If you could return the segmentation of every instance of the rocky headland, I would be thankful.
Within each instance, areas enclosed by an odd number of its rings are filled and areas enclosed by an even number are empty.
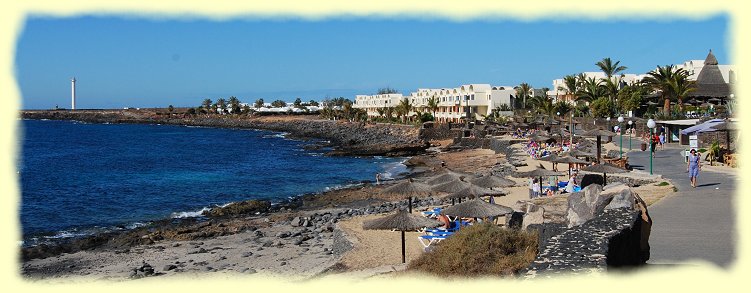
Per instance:
[[[419,128],[409,125],[382,124],[327,120],[319,119],[317,115],[279,115],[257,116],[233,115],[172,115],[151,110],[142,110],[127,109],[123,110],[78,110],[74,111],[40,110],[21,111],[20,116],[24,119],[70,120],[91,123],[114,123],[159,124],[267,130],[288,133],[288,137],[299,139],[318,139],[327,141],[310,145],[309,148],[331,148],[327,155],[338,156],[410,156],[424,153],[429,145],[419,137]]]

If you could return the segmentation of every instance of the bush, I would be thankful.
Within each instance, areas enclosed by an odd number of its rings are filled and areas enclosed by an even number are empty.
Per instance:
[[[424,254],[409,264],[408,270],[420,271],[445,277],[453,276],[464,277],[475,277],[481,275],[507,276],[517,273],[522,269],[527,268],[535,258],[537,251],[537,234],[502,228],[490,223],[484,223],[462,228],[459,232],[437,244],[434,250]]]
[[[600,97],[591,103],[590,106],[592,115],[596,118],[613,117],[615,113],[615,105],[611,100],[606,97]]]

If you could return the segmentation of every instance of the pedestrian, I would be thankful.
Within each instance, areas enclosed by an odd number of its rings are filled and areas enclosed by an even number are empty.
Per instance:
[[[664,150],[664,145],[666,141],[666,134],[663,132],[661,132],[659,138],[660,146],[661,150]]]
[[[380,173],[376,173],[376,177],[375,175],[376,180],[376,184],[379,185],[380,183],[381,175]]]
[[[539,180],[535,178],[533,181],[533,185],[532,190],[533,198],[539,197],[540,196],[541,186],[541,182],[537,181]]]
[[[655,156],[655,150],[657,146],[658,143],[659,145],[659,137],[656,135],[658,134],[653,134],[650,139],[651,141],[651,150],[652,154],[651,154],[654,159]]]
[[[696,189],[697,183],[697,178],[701,169],[701,165],[700,160],[701,155],[694,149],[691,149],[688,157],[687,168],[689,175],[692,187]]]

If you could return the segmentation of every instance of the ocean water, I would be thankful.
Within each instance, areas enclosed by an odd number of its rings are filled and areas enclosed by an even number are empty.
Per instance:
[[[283,134],[256,130],[227,129],[165,125],[93,124],[71,121],[22,120],[21,152],[18,162],[18,173],[21,189],[20,221],[25,242],[30,243],[46,239],[72,237],[113,229],[125,229],[139,226],[149,221],[167,218],[198,216],[202,209],[248,199],[268,199],[276,202],[306,193],[355,184],[365,180],[374,180],[376,172],[394,176],[407,171],[402,158],[390,158],[324,157],[322,151],[303,150],[302,146],[311,143],[285,138]]]

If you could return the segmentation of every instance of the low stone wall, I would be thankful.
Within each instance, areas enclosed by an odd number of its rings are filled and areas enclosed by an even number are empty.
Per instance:
[[[640,245],[642,224],[639,213],[628,208],[606,210],[597,217],[579,226],[567,230],[564,224],[551,223],[530,225],[527,230],[536,230],[539,234],[539,252],[532,264],[522,274],[527,278],[565,274],[588,273],[594,271],[604,271],[609,268],[642,264],[647,260],[642,258]]]

